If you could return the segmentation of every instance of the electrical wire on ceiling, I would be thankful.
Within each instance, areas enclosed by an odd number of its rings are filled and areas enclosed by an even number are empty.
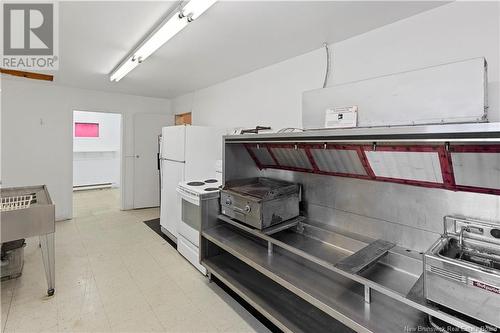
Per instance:
[[[325,47],[326,57],[326,68],[324,81],[323,86],[323,88],[326,88],[328,82],[329,74],[330,76],[331,64],[331,56],[329,47],[327,42],[326,41],[323,45],[324,49]]]

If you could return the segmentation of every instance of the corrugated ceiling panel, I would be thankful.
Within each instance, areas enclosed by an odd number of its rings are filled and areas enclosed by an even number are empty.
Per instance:
[[[362,175],[367,175],[356,150],[322,149],[311,149],[311,153],[319,169],[319,170],[328,172],[349,174]]]
[[[494,189],[500,189],[500,154],[496,153],[452,153],[451,155],[455,178],[455,182],[457,185],[470,186]]]
[[[262,147],[258,148],[256,147],[252,147],[251,150],[259,161],[261,165],[265,165],[272,166],[276,165],[276,164],[272,158],[267,148]]]
[[[438,152],[403,152],[381,151],[367,151],[366,155],[372,169],[377,177],[382,177],[417,181],[439,183],[443,183],[443,179],[440,164]]]
[[[304,150],[303,149],[285,148],[271,148],[272,151],[278,162],[281,166],[297,168],[306,169],[313,169]]]

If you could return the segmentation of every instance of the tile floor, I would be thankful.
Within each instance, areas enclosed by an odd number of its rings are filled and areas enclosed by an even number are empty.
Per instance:
[[[50,298],[46,297],[46,283],[37,239],[28,239],[25,251],[25,264],[22,277],[1,283],[1,318],[2,332],[267,332],[266,328],[216,285],[211,284],[169,245],[142,222],[159,216],[159,209],[149,209],[130,211],[120,211],[118,204],[119,195],[117,189],[74,192],[74,219],[56,223],[56,294]]]

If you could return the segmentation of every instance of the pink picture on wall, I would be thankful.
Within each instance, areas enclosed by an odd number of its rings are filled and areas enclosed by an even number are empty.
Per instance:
[[[86,123],[76,122],[75,125],[75,137],[99,137],[99,124],[97,123]]]

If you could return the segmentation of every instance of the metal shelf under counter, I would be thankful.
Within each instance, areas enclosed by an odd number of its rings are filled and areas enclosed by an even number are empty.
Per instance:
[[[209,272],[232,290],[267,318],[280,329],[286,332],[336,332],[341,333],[353,332],[352,330],[338,322],[328,315],[276,283],[271,281],[265,276],[228,253],[224,253],[207,259],[203,262]]]
[[[272,255],[268,255],[268,249],[265,243],[261,243],[256,239],[251,238],[228,225],[220,225],[203,232],[203,237],[246,264],[303,299],[345,325],[359,332],[402,332],[409,327],[425,326],[425,315],[409,306],[395,302],[391,298],[374,291],[370,305],[364,301],[364,289],[362,285],[291,253],[282,252],[276,249]]]
[[[478,327],[446,313],[415,296],[415,287],[421,283],[420,278],[422,263],[419,253],[409,253],[404,249],[395,246],[383,257],[356,274],[347,272],[336,266],[341,262],[353,257],[369,245],[370,240],[325,230],[302,222],[294,229],[284,230],[270,236],[258,230],[252,229],[226,217],[219,216],[220,224],[202,231],[202,237],[283,287],[352,329],[362,332],[400,332],[410,328],[427,327],[426,314],[432,315],[453,325],[469,330],[480,331]],[[203,253],[202,258],[204,263],[212,257]]]

